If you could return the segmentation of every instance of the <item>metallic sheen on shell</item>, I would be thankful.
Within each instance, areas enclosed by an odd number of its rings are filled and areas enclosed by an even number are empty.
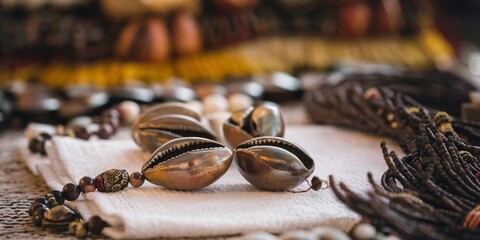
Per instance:
[[[185,137],[172,140],[164,144],[154,152],[150,156],[142,168],[142,173],[147,181],[166,188],[177,190],[195,190],[203,188],[211,184],[221,177],[228,169],[231,164],[233,155],[230,149],[218,142],[204,138],[192,137]]]
[[[224,123],[223,129],[225,138],[232,147],[236,147],[243,142],[256,137],[268,136],[279,137],[283,137],[284,135],[285,126],[282,114],[278,105],[272,102],[262,102],[248,109],[232,113],[231,117]]]
[[[260,137],[246,141],[235,148],[234,154],[237,165],[240,172],[246,180],[259,189],[270,191],[284,191],[291,190],[298,186],[313,173],[315,167],[315,163],[308,153],[299,146],[288,140],[277,137]]]
[[[181,103],[166,103],[151,108],[144,112],[140,116],[135,122],[132,127],[132,138],[144,151],[152,152],[165,143],[173,139],[183,137],[202,137],[214,140],[216,140],[215,134],[201,122],[201,118],[200,114],[193,110],[188,105]]]

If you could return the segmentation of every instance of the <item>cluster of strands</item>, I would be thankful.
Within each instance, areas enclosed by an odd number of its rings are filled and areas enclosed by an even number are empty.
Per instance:
[[[480,232],[480,183],[479,179],[480,169],[480,148],[472,145],[459,138],[443,113],[437,113],[432,120],[424,110],[410,114],[421,119],[418,125],[418,134],[412,135],[407,145],[409,153],[400,159],[394,151],[389,152],[384,141],[380,144],[388,170],[383,174],[381,182],[383,188],[374,181],[372,175],[367,175],[374,190],[365,196],[354,193],[345,185],[340,183],[340,189],[335,185],[333,177],[330,178],[332,188],[337,197],[344,203],[367,219],[380,230],[389,231],[407,239],[478,239]]]
[[[347,79],[335,85],[324,85],[317,89],[306,94],[304,99],[306,108],[311,118],[316,122],[320,124],[336,125],[392,138],[397,141],[405,152],[409,153],[406,147],[407,141],[406,137],[418,134],[418,125],[420,120],[417,116],[410,114],[421,108],[427,109],[432,116],[438,112],[437,108],[441,110],[459,108],[461,102],[466,102],[469,91],[473,90],[472,86],[465,82],[453,77],[449,74],[437,78],[431,77],[411,77],[417,81],[412,81],[406,76],[389,76],[378,74],[354,78],[347,77]],[[474,145],[480,145],[480,124],[461,120],[456,118],[452,118],[452,125],[461,137]],[[415,101],[423,93],[422,103]],[[429,107],[433,101],[437,103],[435,108]],[[439,72],[431,75],[436,77]]]
[[[392,232],[407,239],[478,239],[480,223],[480,147],[474,146],[479,143],[478,125],[451,118],[447,113],[425,108],[411,98],[386,87],[366,88],[357,82],[349,81],[310,94],[307,99],[311,116],[318,122],[343,126],[390,137],[397,141],[406,155],[400,159],[395,152],[389,152],[385,143],[380,144],[388,169],[382,176],[382,187],[375,183],[370,173],[369,178],[374,190],[364,195],[354,193],[345,185],[340,183],[339,188],[334,182],[334,178],[330,178],[332,189],[340,200],[367,219],[381,231]]]

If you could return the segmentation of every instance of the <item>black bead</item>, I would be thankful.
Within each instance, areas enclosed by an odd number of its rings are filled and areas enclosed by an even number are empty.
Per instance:
[[[98,216],[93,216],[88,220],[87,227],[88,231],[96,235],[99,235],[103,229],[107,226],[107,223],[104,221]]]
[[[43,219],[43,215],[33,215],[32,218],[32,220],[35,225],[40,227],[42,224]]]
[[[40,136],[47,140],[48,140],[52,139],[52,135],[48,133],[44,132],[42,132],[41,134],[40,132]]]
[[[47,205],[41,203],[38,203],[34,204],[30,207],[28,212],[30,216],[33,216],[37,209],[41,208],[45,208],[48,209]]]
[[[65,199],[62,192],[57,190],[53,190],[52,192],[51,190],[51,194],[55,197],[55,199],[59,205],[62,205],[64,203]]]
[[[36,198],[33,202],[32,204],[40,203],[46,205],[47,207],[48,203],[48,202],[45,197],[38,197],[40,198]]]
[[[81,187],[73,183],[68,183],[64,185],[63,190],[63,195],[67,201],[72,201],[76,200],[79,196],[81,192]]]
[[[37,137],[32,138],[29,143],[29,148],[30,152],[35,153],[39,153],[42,143],[45,139],[44,138],[40,136],[35,136]]]

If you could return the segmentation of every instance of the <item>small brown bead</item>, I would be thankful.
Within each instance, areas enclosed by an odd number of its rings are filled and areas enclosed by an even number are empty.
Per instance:
[[[72,201],[76,200],[79,196],[81,192],[81,187],[73,183],[68,183],[64,185],[63,190],[63,194],[66,200],[71,201]]]
[[[321,189],[323,185],[323,181],[319,178],[315,176],[314,176],[311,181],[312,189],[316,191],[320,190]]]
[[[138,172],[133,172],[130,176],[130,183],[133,187],[137,188],[143,185],[145,180],[145,179],[142,173]]]
[[[85,126],[75,126],[73,129],[75,136],[75,137],[80,139],[87,140],[90,138],[91,134]]]
[[[106,110],[102,112],[102,117],[106,117],[111,118],[120,119],[120,113],[118,109],[114,108],[109,108],[111,109],[106,109]]]
[[[39,134],[41,135],[40,136],[47,140],[51,140],[52,139],[52,135],[48,133],[44,132],[43,132]]]
[[[96,133],[99,137],[99,138],[103,139],[107,139],[111,137],[114,133],[114,129],[111,125],[107,124],[101,124],[99,129]]]
[[[106,124],[107,124],[113,127],[114,131],[119,128],[121,124],[120,125],[120,120],[118,118],[106,117],[102,117],[101,122],[101,123]]]
[[[82,177],[79,182],[79,186],[81,187],[83,193],[95,192],[96,187],[94,183],[93,179],[87,176],[83,177]]]
[[[92,234],[99,235],[102,231],[107,225],[108,224],[104,221],[98,216],[93,216],[88,220],[87,227],[88,229]]]

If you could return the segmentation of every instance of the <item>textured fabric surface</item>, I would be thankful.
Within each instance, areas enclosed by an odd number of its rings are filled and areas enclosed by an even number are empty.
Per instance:
[[[187,192],[169,190],[147,183],[139,189],[130,188],[117,193],[104,193],[96,192],[87,194],[73,204],[85,219],[97,214],[110,223],[111,227],[105,229],[104,234],[116,238],[189,237],[232,235],[253,231],[265,231],[277,233],[290,229],[309,228],[320,225],[329,225],[348,230],[359,217],[337,201],[330,189],[302,193],[274,192],[258,191],[241,177],[234,164],[231,168],[219,181],[201,191]],[[369,188],[366,176],[368,170],[378,179],[385,169],[379,144],[382,139],[355,132],[324,126],[288,126],[286,134],[286,138],[294,141],[308,151],[315,160],[316,164],[315,175],[325,178],[330,174],[343,181],[355,190],[363,191]],[[105,170],[112,168],[123,168],[130,172],[138,171],[147,157],[131,140],[85,141],[61,137],[56,137],[47,148],[50,163],[37,165],[38,170],[52,189],[60,189],[66,182],[77,182],[83,176],[95,176]],[[27,163],[31,158],[26,153],[25,159]]]

